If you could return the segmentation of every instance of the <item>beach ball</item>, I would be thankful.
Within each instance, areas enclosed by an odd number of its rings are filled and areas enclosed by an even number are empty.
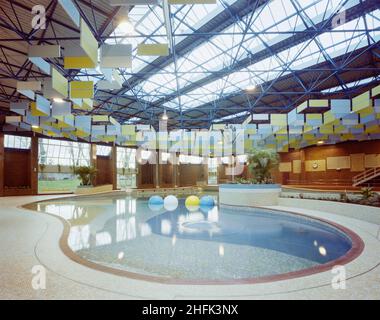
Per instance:
[[[190,196],[186,198],[185,203],[186,208],[190,211],[194,211],[198,210],[200,201],[198,197],[196,196]]]
[[[168,211],[174,211],[178,206],[178,198],[173,195],[169,195],[165,197],[164,202],[164,208]]]
[[[151,196],[148,202],[148,204],[149,208],[153,211],[157,211],[161,210],[164,204],[164,199],[163,201],[162,197],[155,195],[156,196]]]
[[[209,196],[203,196],[202,198],[201,196],[200,202],[200,206],[203,207],[213,207],[215,205],[215,201],[214,201],[213,197]]]

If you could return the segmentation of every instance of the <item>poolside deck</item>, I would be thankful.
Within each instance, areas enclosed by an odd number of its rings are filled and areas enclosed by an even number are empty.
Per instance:
[[[378,287],[380,280],[380,229],[378,223],[372,223],[340,215],[320,211],[284,206],[275,207],[330,220],[341,224],[358,233],[365,243],[365,249],[359,257],[347,265],[347,284],[345,290],[334,290],[331,286],[332,272],[325,272],[305,277],[263,284],[229,285],[168,285],[130,279],[91,269],[72,261],[60,250],[59,243],[63,228],[62,222],[55,217],[19,208],[22,204],[54,198],[58,196],[27,196],[3,198],[0,205],[0,235],[1,239],[0,252],[0,298],[25,299],[141,299],[145,298],[156,299],[233,299],[237,298],[242,299],[380,299],[380,291]],[[34,265],[43,265],[47,271],[46,290],[34,291],[31,285],[32,275],[31,270]]]

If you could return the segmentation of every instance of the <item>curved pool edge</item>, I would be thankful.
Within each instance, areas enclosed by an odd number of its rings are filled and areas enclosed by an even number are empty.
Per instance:
[[[41,211],[37,211],[29,207],[32,205],[47,201],[61,200],[63,198],[50,198],[52,199],[31,202],[20,206],[23,209],[37,213],[42,213],[57,218],[63,224],[63,230],[59,240],[59,246],[62,252],[71,260],[83,266],[99,271],[114,275],[141,281],[172,285],[245,285],[254,284],[271,283],[279,281],[295,279],[317,274],[330,270],[335,266],[340,266],[345,265],[351,262],[361,255],[365,247],[364,242],[359,235],[350,229],[330,220],[318,217],[315,217],[293,211],[273,208],[248,206],[232,206],[234,207],[249,208],[253,209],[257,208],[288,213],[293,215],[300,216],[327,224],[337,229],[347,236],[348,236],[352,243],[351,249],[343,256],[330,262],[309,268],[291,272],[255,278],[232,279],[224,280],[179,279],[148,275],[144,275],[139,273],[114,268],[90,261],[79,256],[68,246],[68,239],[70,231],[70,223],[65,219],[56,215]]]

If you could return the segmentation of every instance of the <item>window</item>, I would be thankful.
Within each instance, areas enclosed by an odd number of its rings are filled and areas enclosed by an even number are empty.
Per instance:
[[[80,182],[74,172],[74,166],[90,166],[90,144],[48,139],[39,139],[39,176],[38,187],[40,193],[59,192],[72,192],[79,186]]]
[[[69,141],[64,141],[49,139],[39,139],[39,163],[47,165],[74,166],[90,166],[90,144],[73,142]]]
[[[10,135],[4,135],[4,146],[5,148],[22,149],[30,149],[31,145],[31,139],[30,137],[26,137]]]
[[[109,146],[97,145],[96,148],[96,154],[99,156],[109,156],[111,153],[112,149],[113,148]]]
[[[208,184],[211,185],[216,185],[218,182],[218,175],[217,177],[218,171],[218,158],[209,158],[208,161]]]
[[[117,147],[117,180],[118,188],[122,189],[129,188],[136,188],[136,173],[137,175],[136,166],[136,149],[129,148]]]

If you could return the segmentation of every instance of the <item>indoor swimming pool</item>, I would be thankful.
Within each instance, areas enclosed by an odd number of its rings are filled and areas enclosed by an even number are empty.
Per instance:
[[[70,251],[68,255],[77,261],[102,270],[148,280],[178,283],[229,283],[249,281],[272,281],[289,277],[295,277],[318,272],[333,262],[342,260],[349,255],[353,245],[353,238],[349,231],[325,222],[300,215],[270,209],[209,206],[188,209],[185,205],[185,199],[179,199],[178,207],[170,212],[163,208],[150,208],[147,198],[137,198],[122,192],[109,194],[64,198],[46,201],[29,205],[29,208],[61,217],[68,222],[67,244]]]

